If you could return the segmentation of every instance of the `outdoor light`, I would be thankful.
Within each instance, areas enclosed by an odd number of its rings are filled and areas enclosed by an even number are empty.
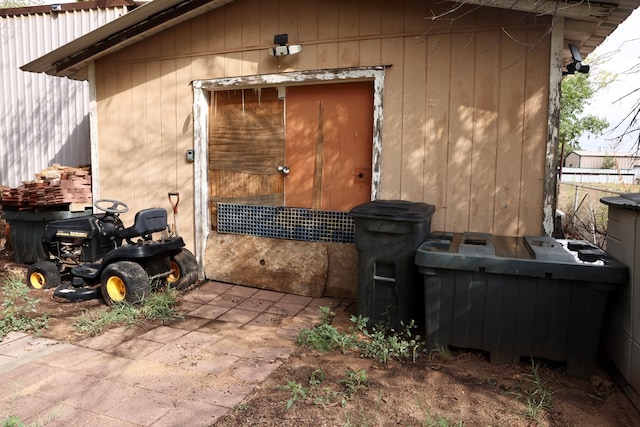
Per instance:
[[[576,71],[580,73],[588,74],[591,66],[582,64],[582,59],[578,47],[574,44],[569,44],[569,48],[572,56],[573,62],[567,64],[567,71],[563,71],[563,75],[574,74]]]
[[[286,56],[292,54],[299,54],[302,50],[302,45],[292,45],[288,46],[288,34],[279,34],[274,36],[274,43],[276,46],[268,49],[269,56]]]

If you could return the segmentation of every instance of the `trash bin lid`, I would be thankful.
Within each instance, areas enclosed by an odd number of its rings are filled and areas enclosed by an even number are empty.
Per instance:
[[[435,211],[435,206],[427,203],[413,202],[401,200],[377,200],[362,204],[351,209],[350,213],[352,217],[356,218],[377,219],[382,219],[395,221],[414,222],[420,222],[431,218]]]
[[[559,240],[549,237],[528,236],[524,238],[492,235],[484,233],[432,233],[420,246],[416,251],[415,262],[421,269],[445,269],[535,277],[554,279],[581,280],[587,282],[614,283],[625,283],[628,279],[628,267],[588,242],[568,240]]]
[[[600,201],[604,204],[610,206],[615,206],[632,210],[640,210],[640,193],[628,193],[617,196],[607,197],[600,198]]]

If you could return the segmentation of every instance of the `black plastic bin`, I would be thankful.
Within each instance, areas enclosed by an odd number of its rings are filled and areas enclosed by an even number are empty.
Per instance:
[[[492,363],[513,363],[525,356],[566,363],[567,371],[570,375],[587,378],[591,375],[595,360],[607,297],[618,285],[628,280],[628,270],[625,265],[610,257],[602,250],[584,241],[557,240],[549,237],[506,237],[475,233],[432,233],[416,252],[416,261],[424,278],[425,332],[428,349],[436,349],[447,346],[488,351]]]
[[[369,325],[388,321],[391,328],[400,328],[400,321],[407,323],[412,320],[421,323],[422,315],[421,309],[422,293],[418,285],[421,281],[420,273],[414,261],[416,250],[430,233],[431,219],[435,210],[435,206],[423,203],[395,200],[380,200],[366,203],[353,208],[350,212],[354,220],[355,228],[355,243],[358,253],[357,313],[369,318]]]
[[[83,211],[74,212],[67,210],[16,211],[3,211],[3,218],[8,222],[10,230],[10,238],[15,262],[19,264],[27,264],[49,259],[48,255],[44,249],[42,240],[44,229],[49,222],[56,220],[86,216],[92,214],[92,209],[88,208]]]

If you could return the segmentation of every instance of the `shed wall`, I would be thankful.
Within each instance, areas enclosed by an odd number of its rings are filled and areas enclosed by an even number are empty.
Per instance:
[[[35,179],[33,174],[54,163],[75,166],[90,163],[88,83],[46,75],[20,71],[21,66],[74,39],[125,14],[128,8],[123,7],[72,10],[56,13],[45,13],[4,16],[0,17],[0,111],[0,184],[13,187],[19,186],[22,181]]]
[[[547,128],[550,43],[550,18],[489,8],[461,9],[446,15],[452,5],[434,1],[348,1],[238,0],[97,61],[96,72],[101,197],[123,198],[136,209],[159,204],[169,209],[166,192],[179,191],[184,202],[179,228],[188,240],[193,234],[193,165],[185,160],[185,151],[193,146],[192,93],[190,81],[277,72],[368,66],[388,65],[385,79],[380,198],[423,201],[437,206],[431,228],[452,231],[478,231],[509,235],[540,234],[542,225],[544,169]],[[290,43],[303,45],[301,54],[278,58],[267,56],[267,48],[273,46],[273,35],[288,32]]]

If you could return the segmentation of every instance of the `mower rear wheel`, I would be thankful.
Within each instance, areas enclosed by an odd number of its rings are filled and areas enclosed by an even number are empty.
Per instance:
[[[170,258],[170,265],[171,273],[166,279],[169,286],[179,290],[187,288],[196,282],[198,271],[198,265],[195,256],[187,249],[182,249],[181,252]]]
[[[58,287],[61,283],[61,275],[56,265],[49,261],[40,261],[29,266],[27,273],[27,284],[34,289],[44,289]]]
[[[107,266],[102,273],[100,289],[105,302],[109,305],[116,303],[127,302],[134,304],[140,303],[151,291],[151,283],[143,267],[134,262],[128,261],[118,261]]]

